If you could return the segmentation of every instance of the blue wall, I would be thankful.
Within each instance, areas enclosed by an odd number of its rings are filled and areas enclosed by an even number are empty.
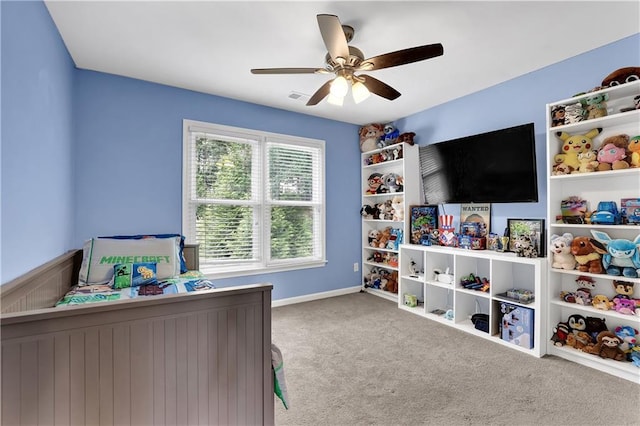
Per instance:
[[[1,267],[3,283],[46,262],[72,248],[74,211],[73,177],[72,96],[74,77],[73,63],[43,3],[39,2],[2,2],[1,7],[2,100],[1,217],[1,238],[2,252]]]
[[[492,204],[492,216],[491,231],[501,233],[506,228],[507,218],[546,218],[546,121],[545,104],[572,97],[576,93],[587,91],[599,85],[605,77],[615,69],[640,64],[640,33],[611,44],[563,61],[464,97],[410,116],[397,122],[400,128],[413,129],[419,136],[419,145],[425,145],[455,138],[513,126],[530,122],[534,122],[536,137],[537,174],[539,190],[539,203]],[[458,205],[448,204],[444,206],[448,214],[456,215],[456,227],[460,209]]]
[[[43,2],[1,2],[0,7],[2,54],[1,63],[2,137],[1,280],[2,284],[71,249],[79,247],[84,239],[96,235],[116,233],[178,232],[181,226],[181,174],[182,118],[326,140],[327,161],[327,266],[323,268],[222,280],[223,286],[270,280],[275,285],[274,300],[359,285],[359,273],[353,273],[353,262],[360,262],[360,155],[357,142],[357,126],[111,75],[75,69]],[[639,64],[640,36],[636,35],[505,83],[406,118],[396,123],[400,129],[417,132],[420,145],[532,121],[537,131],[541,204],[494,206],[495,229],[505,217],[545,217],[544,162],[544,104],[596,86],[606,74],[619,67]]]
[[[268,281],[274,284],[274,299],[296,296],[360,285],[360,275],[353,272],[353,263],[360,261],[360,199],[358,195],[360,188],[359,150],[357,126],[160,85],[101,73],[78,70],[76,77],[75,95],[76,149],[74,165],[78,178],[76,182],[77,206],[75,243],[79,247],[83,240],[96,235],[115,234],[181,232],[182,120],[189,119],[325,140],[326,159],[327,265],[322,268],[220,280],[217,285],[232,285]]]

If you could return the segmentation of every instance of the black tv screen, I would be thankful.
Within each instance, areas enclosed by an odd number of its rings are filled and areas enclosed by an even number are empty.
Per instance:
[[[420,170],[423,182],[424,197],[427,204],[459,203],[499,203],[538,202],[535,144],[535,135],[533,122],[513,127],[427,145],[419,147],[420,163]]]

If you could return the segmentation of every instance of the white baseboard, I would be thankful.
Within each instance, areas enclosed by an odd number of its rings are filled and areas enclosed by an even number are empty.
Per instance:
[[[328,292],[315,293],[307,295],[276,300],[272,300],[271,308],[278,307],[293,304],[301,303],[316,300],[344,295],[358,292],[361,290],[361,286],[355,286],[336,290],[326,291]]]

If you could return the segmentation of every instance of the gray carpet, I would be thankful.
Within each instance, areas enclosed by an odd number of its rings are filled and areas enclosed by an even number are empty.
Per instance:
[[[550,355],[539,359],[398,309],[392,302],[364,293],[355,294],[273,308],[273,340],[283,352],[290,407],[287,411],[276,398],[275,420],[277,425],[397,425],[640,425],[640,385]]]

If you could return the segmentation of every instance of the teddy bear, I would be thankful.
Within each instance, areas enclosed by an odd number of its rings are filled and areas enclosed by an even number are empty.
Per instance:
[[[412,146],[413,144],[414,146],[414,139],[416,134],[413,132],[406,132],[399,135],[397,141],[399,143],[403,142],[408,144]]]
[[[578,155],[579,166],[577,170],[573,171],[573,173],[587,173],[596,171],[598,167],[599,163],[597,160],[597,155],[596,151],[590,150],[586,150]]]
[[[603,171],[625,169],[630,167],[628,162],[625,160],[627,157],[627,151],[629,144],[629,136],[625,134],[620,134],[608,137],[603,140],[598,152],[597,159],[599,163],[598,167],[598,171]]]
[[[578,332],[571,333],[567,335],[566,345],[574,348],[580,350],[585,350],[592,343],[591,338],[587,332],[583,331],[576,331]]]
[[[554,156],[554,163],[559,164],[564,163],[570,166],[575,170],[579,168],[580,164],[578,158],[579,154],[587,150],[591,150],[593,147],[593,143],[592,139],[602,131],[602,128],[595,128],[584,134],[579,134],[571,135],[565,132],[556,132],[556,136],[563,142],[561,153]]]
[[[404,202],[403,197],[399,196],[394,196],[392,200],[393,218],[394,221],[404,221]]]
[[[595,240],[585,236],[579,236],[574,238],[570,246],[572,254],[578,264],[578,270],[596,274],[602,274],[604,271],[601,260],[601,255],[606,254],[606,249]]]
[[[576,263],[575,258],[571,253],[570,245],[573,240],[573,235],[570,233],[565,233],[562,235],[553,234],[550,238],[549,248],[553,258],[552,263],[552,268],[571,270],[575,269]]]
[[[630,166],[634,168],[640,167],[640,135],[633,137],[629,139],[628,146],[628,150],[630,153]]]
[[[391,237],[391,227],[387,227],[380,231],[378,238],[378,248],[386,248],[387,244]]]
[[[361,127],[359,132],[360,140],[360,146],[361,152],[366,152],[374,150],[378,148],[378,143],[380,139],[384,134],[384,125],[377,123],[372,123]]]

